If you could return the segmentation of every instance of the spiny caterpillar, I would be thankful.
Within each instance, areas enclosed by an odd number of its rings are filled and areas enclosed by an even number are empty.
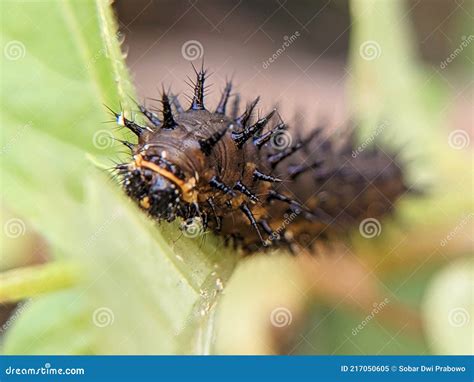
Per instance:
[[[253,115],[258,102],[258,97],[239,115],[239,94],[231,95],[232,83],[228,81],[215,111],[207,110],[204,103],[206,72],[202,67],[199,71],[195,69],[196,79],[190,108],[184,111],[177,97],[163,90],[161,98],[161,117],[140,103],[136,105],[149,123],[143,126],[125,117],[123,113],[113,113],[118,124],[127,128],[139,138],[137,143],[122,141],[132,152],[132,161],[115,166],[126,193],[153,219],[170,222],[178,217],[191,224],[199,220],[204,228],[224,237],[227,242],[249,253],[268,248],[285,247],[293,253],[318,241],[341,237],[365,218],[377,218],[390,212],[395,202],[406,189],[400,168],[391,157],[376,149],[367,149],[353,156],[354,141],[350,133],[342,143],[324,138],[323,128],[316,128],[305,138],[292,142],[287,126],[278,115],[275,109],[256,120]],[[234,99],[231,112],[226,114],[228,101],[232,95]]]

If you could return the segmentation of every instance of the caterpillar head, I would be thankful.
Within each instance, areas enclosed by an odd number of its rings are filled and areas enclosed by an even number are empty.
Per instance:
[[[195,182],[193,176],[186,176],[181,169],[189,167],[180,163],[170,162],[167,158],[167,152],[174,151],[172,157],[186,162],[187,158],[182,155],[183,151],[180,147],[183,135],[187,132],[175,122],[171,110],[170,101],[167,94],[163,93],[162,101],[163,107],[163,120],[159,120],[157,115],[140,105],[140,110],[151,122],[152,127],[140,125],[126,118],[123,113],[116,113],[112,111],[118,124],[127,128],[138,137],[137,145],[126,141],[120,141],[132,151],[133,162],[117,166],[118,171],[123,178],[123,185],[126,193],[153,217],[159,220],[173,221],[177,216],[182,216],[196,199]],[[170,137],[162,133],[174,130],[178,133]]]
[[[152,216],[160,220],[172,221],[176,216],[177,210],[182,206],[182,196],[181,189],[170,179],[166,177],[166,170],[159,166],[159,160],[145,161],[141,155],[137,155],[134,163],[129,164],[123,174],[124,179],[123,184],[126,193],[133,199],[145,210]],[[155,171],[147,166],[148,164],[152,167],[157,166],[161,172]]]
[[[221,114],[215,115],[204,109],[203,101],[204,83],[205,72],[201,70],[198,75],[198,82],[196,86],[195,98],[189,110],[184,111],[178,102],[176,97],[169,95],[163,89],[161,101],[162,107],[161,118],[143,105],[137,104],[141,112],[150,122],[149,126],[140,125],[128,119],[121,113],[116,113],[111,110],[115,117],[118,124],[127,128],[139,138],[137,144],[121,141],[132,151],[133,161],[127,164],[122,164],[117,167],[122,175],[125,191],[133,199],[154,218],[172,221],[178,216],[185,218],[192,217],[195,213],[199,213],[197,183],[199,178],[197,169],[203,166],[205,153],[209,153],[210,148],[217,143],[230,126]],[[206,136],[209,131],[223,126],[225,130]],[[176,111],[172,111],[172,105]],[[204,133],[204,137],[199,136]]]

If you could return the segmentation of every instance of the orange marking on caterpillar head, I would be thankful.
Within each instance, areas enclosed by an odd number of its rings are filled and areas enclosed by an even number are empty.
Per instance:
[[[141,154],[134,155],[135,163],[136,167],[144,167],[149,169],[155,172],[177,185],[182,190],[183,200],[189,203],[193,203],[197,201],[197,190],[195,189],[196,183],[196,179],[193,177],[186,181],[178,178],[174,174],[167,170],[160,167],[154,163],[144,160]]]

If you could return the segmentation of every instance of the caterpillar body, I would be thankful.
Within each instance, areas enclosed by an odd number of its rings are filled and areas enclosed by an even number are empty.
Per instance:
[[[391,212],[395,202],[406,190],[402,170],[392,157],[377,149],[367,149],[353,156],[354,141],[350,134],[341,145],[324,136],[323,128],[315,129],[303,139],[293,139],[292,132],[273,109],[258,119],[253,115],[258,102],[258,97],[239,115],[239,95],[232,94],[232,82],[227,82],[218,105],[211,112],[204,103],[204,86],[207,72],[201,68],[196,73],[191,106],[185,111],[175,96],[162,91],[160,116],[141,104],[137,106],[149,123],[142,125],[126,118],[123,113],[114,113],[117,123],[131,130],[138,138],[137,143],[122,141],[131,151],[132,157],[129,162],[118,164],[115,168],[121,179],[125,192],[153,219],[170,222],[178,218],[189,224],[199,221],[202,227],[224,237],[226,241],[248,253],[271,248],[284,247],[295,253],[301,248],[308,248],[318,241],[341,237],[365,218],[378,218]],[[231,110],[228,103],[234,97]]]

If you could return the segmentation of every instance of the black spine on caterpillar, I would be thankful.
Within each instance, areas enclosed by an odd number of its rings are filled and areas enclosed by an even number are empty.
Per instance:
[[[202,220],[207,228],[248,252],[277,247],[286,247],[293,251],[300,245],[307,245],[323,238],[340,236],[367,218],[378,218],[391,212],[394,203],[406,189],[402,171],[393,158],[377,150],[365,150],[352,157],[354,143],[350,138],[342,148],[336,149],[330,140],[325,139],[320,128],[316,129],[305,138],[293,141],[291,131],[283,121],[273,121],[277,110],[272,110],[259,119],[253,121],[253,113],[260,98],[250,103],[242,114],[238,116],[240,95],[232,95],[232,83],[227,82],[215,112],[207,111],[204,100],[206,73],[202,68],[196,73],[191,104],[185,111],[176,97],[162,90],[161,115],[155,114],[141,104],[139,109],[149,122],[150,126],[142,126],[126,118],[123,113],[114,113],[118,124],[132,131],[139,138],[137,143],[122,142],[132,151],[132,161],[116,166],[127,194],[154,219],[171,221],[177,218]],[[229,100],[234,97],[230,113],[226,113]]]

